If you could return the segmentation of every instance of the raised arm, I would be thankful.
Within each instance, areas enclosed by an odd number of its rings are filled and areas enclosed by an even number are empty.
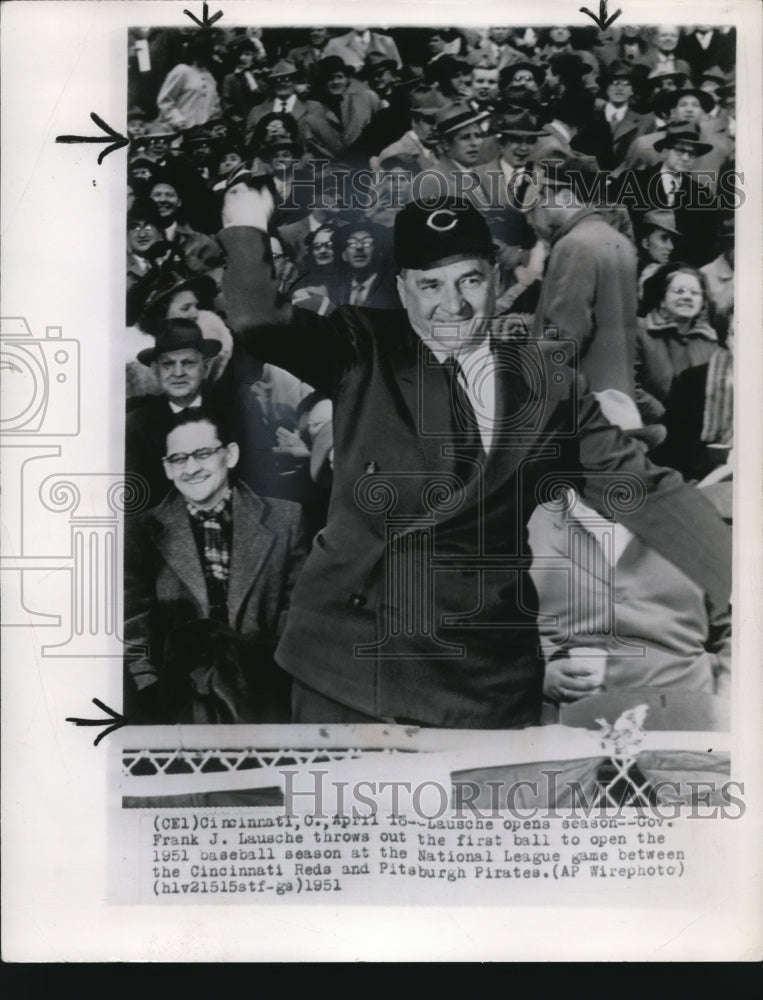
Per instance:
[[[345,324],[292,306],[280,293],[272,262],[267,227],[274,208],[273,197],[268,189],[256,189],[241,181],[226,192],[223,210],[223,229],[218,237],[225,256],[223,288],[228,325],[247,350],[259,360],[272,363],[291,372],[303,381],[330,394],[343,368],[351,362],[354,345]]]

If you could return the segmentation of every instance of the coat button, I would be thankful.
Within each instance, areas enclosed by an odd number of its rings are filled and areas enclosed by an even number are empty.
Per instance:
[[[374,461],[368,461],[365,466],[365,474],[373,474],[378,472],[378,464]]]
[[[352,606],[358,608],[363,607],[367,603],[367,599],[365,595],[356,593],[351,595],[350,602]]]

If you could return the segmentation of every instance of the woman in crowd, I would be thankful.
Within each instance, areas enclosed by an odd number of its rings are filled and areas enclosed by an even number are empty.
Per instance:
[[[688,480],[702,480],[716,468],[728,463],[733,441],[733,313],[716,319],[718,344],[706,363],[687,368],[676,377],[666,401],[663,422],[667,430],[666,440],[653,455],[654,461],[677,469]]]
[[[216,81],[210,70],[213,52],[212,42],[205,33],[197,32],[188,41],[189,62],[178,64],[168,73],[157,97],[157,106],[159,110],[159,122],[176,130],[184,130],[200,125],[220,116],[222,109]]]
[[[154,336],[168,319],[187,319],[198,323],[204,338],[219,341],[223,348],[209,363],[207,378],[211,382],[218,381],[225,370],[233,350],[232,336],[222,320],[212,308],[218,290],[215,281],[209,276],[191,274],[180,261],[174,261],[171,265],[161,268],[142,287],[143,301],[132,303],[139,315],[128,342],[127,381],[127,398],[160,394],[160,388],[153,369],[137,362],[135,358],[140,349],[152,346]]]
[[[636,353],[636,382],[639,406],[646,423],[653,423],[662,419],[665,403],[675,378],[687,368],[706,363],[718,348],[718,336],[707,319],[704,279],[697,269],[682,263],[668,263],[661,266],[645,283]]]
[[[305,239],[307,250],[307,268],[292,288],[292,302],[303,308],[309,308],[323,315],[330,315],[342,301],[343,287],[337,247],[337,231],[335,227],[325,224],[309,233]]]

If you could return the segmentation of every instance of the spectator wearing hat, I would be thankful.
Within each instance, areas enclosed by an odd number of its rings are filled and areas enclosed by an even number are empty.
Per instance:
[[[577,701],[605,691],[634,688],[669,688],[729,696],[731,656],[731,620],[729,608],[709,615],[704,591],[694,581],[623,525],[607,519],[584,503],[577,491],[569,487],[563,501],[537,506],[529,522],[529,537],[534,559],[531,574],[538,594],[541,640],[545,659],[544,698],[555,705]],[[649,455],[665,436],[664,426],[644,427],[633,399],[613,389],[595,393],[605,417]]]
[[[452,196],[474,198],[472,193],[479,189],[479,178],[475,170],[476,166],[482,162],[485,137],[480,125],[491,117],[488,112],[476,111],[465,102],[456,102],[443,107],[435,113],[435,126],[429,141],[436,147],[437,159],[436,164],[418,179],[420,197],[425,199]]]
[[[300,122],[300,132],[305,149],[312,158],[331,160],[343,159],[371,120],[373,116],[382,106],[379,96],[359,81],[352,79],[352,69],[337,56],[331,55],[325,57],[316,67],[314,88],[311,94],[312,99],[307,102],[307,110]]]
[[[325,50],[330,37],[328,28],[314,26],[307,30],[307,44],[289,50],[286,56],[287,61],[300,68],[302,73],[309,83],[313,82],[314,73],[316,65],[326,54]]]
[[[183,200],[180,196],[177,183],[170,177],[156,176],[149,192],[151,199],[156,205],[163,227],[164,238],[181,257],[190,271],[196,274],[208,273],[221,265],[222,261],[218,247],[214,239],[192,228],[187,222],[182,220]]]
[[[698,125],[688,122],[670,122],[663,136],[654,142],[654,148],[662,160],[656,167],[624,172],[611,189],[612,197],[628,208],[635,229],[639,227],[645,213],[653,208],[670,209],[674,212],[677,230],[682,234],[675,247],[675,258],[700,267],[713,258],[715,247],[715,232],[719,220],[716,197],[710,188],[701,185],[692,173],[697,157],[711,151],[712,145],[701,140]]]
[[[471,95],[472,65],[464,59],[449,55],[444,55],[439,59],[425,68],[425,81],[435,87],[446,101],[467,101]]]
[[[432,146],[432,137],[436,124],[436,113],[448,103],[435,88],[421,87],[411,91],[408,100],[408,120],[390,143],[382,148],[378,155],[370,157],[370,167],[376,171],[383,161],[396,157],[408,162],[417,169],[433,168],[438,158]]]
[[[712,316],[727,318],[734,308],[734,218],[732,214],[724,214],[718,231],[717,248],[720,254],[700,269],[704,279],[707,290],[709,309]]]
[[[127,135],[129,139],[133,140],[141,137],[145,134],[147,125],[147,116],[143,109],[136,106],[134,106],[128,109],[127,118]]]
[[[644,117],[633,110],[631,103],[633,98],[635,73],[632,64],[621,61],[615,61],[607,67],[603,77],[606,99],[600,110],[608,126],[609,149],[599,160],[601,168],[610,170],[622,162],[628,149],[637,136],[644,132],[648,123]]]
[[[637,331],[637,269],[636,254],[632,243],[608,223],[590,200],[595,174],[594,164],[580,159],[569,159],[548,164],[541,180],[541,195],[538,205],[531,214],[531,222],[551,246],[535,317],[534,337],[541,339],[548,336],[548,330],[557,330],[560,337],[573,339],[578,346],[578,364],[592,391],[615,389],[632,397],[635,391],[633,374]]]
[[[281,500],[261,499],[234,477],[240,449],[223,416],[209,409],[182,410],[166,427],[159,452],[169,494],[160,506],[127,519],[125,530],[124,603],[126,641],[145,650],[142,656],[125,660],[125,701],[127,717],[136,724],[227,723],[283,723],[290,719],[290,679],[273,661],[273,652],[284,627],[291,591],[305,556],[298,505]]]
[[[374,51],[392,59],[397,69],[402,68],[402,61],[396,43],[390,35],[371,30],[365,27],[351,29],[348,33],[330,39],[326,45],[323,56],[331,56],[339,58],[352,70],[357,71],[362,68],[369,53]]]
[[[257,51],[251,40],[245,39],[236,45],[237,62],[234,71],[225,76],[222,84],[221,97],[222,108],[227,115],[244,122],[254,107],[262,101],[264,95],[262,86],[254,68],[257,58]]]
[[[681,35],[681,30],[678,26],[668,25],[661,25],[653,29],[648,48],[642,60],[653,69],[671,73],[682,73],[688,78],[692,76],[692,69],[689,63],[678,56],[678,45]]]
[[[158,123],[169,127],[175,131],[185,130],[203,124],[220,115],[222,109],[216,81],[210,69],[213,52],[211,39],[203,32],[194,32],[188,43],[189,62],[176,65],[167,75],[156,98],[159,111]]]
[[[162,220],[153,201],[141,197],[135,198],[127,216],[127,256],[126,267],[128,296],[134,287],[142,281],[148,273],[154,271],[170,250],[164,238]]]
[[[676,240],[680,239],[680,234],[676,228],[674,213],[668,209],[652,209],[644,215],[636,235],[639,254],[639,295],[641,296],[644,283],[660,266],[669,262],[672,258]]]
[[[249,112],[246,121],[246,140],[250,142],[258,122],[268,114],[289,115],[298,123],[307,112],[307,105],[297,94],[298,69],[290,60],[281,59],[277,61],[266,77],[272,89],[273,97],[261,102]]]
[[[402,311],[343,307],[327,318],[282,306],[264,253],[272,196],[243,182],[227,191],[222,240],[227,255],[226,299],[233,328],[253,354],[289,368],[332,398],[335,459],[328,522],[317,538],[293,595],[289,621],[275,659],[295,677],[293,720],[303,722],[391,722],[474,728],[500,728],[536,724],[540,714],[542,667],[537,655],[535,594],[529,583],[525,527],[544,475],[578,469],[586,503],[624,522],[706,589],[714,606],[729,606],[728,530],[712,508],[676,475],[650,467],[639,450],[603,417],[597,404],[565,366],[546,372],[544,350],[531,350],[534,382],[522,361],[525,349],[515,341],[490,345],[489,330],[495,299],[492,234],[478,211],[463,200],[413,201],[397,214],[395,252]],[[637,475],[644,486],[643,503],[612,511],[605,500],[613,480],[625,472]],[[414,594],[430,594],[432,604],[423,606]],[[708,540],[700,554],[696,537]]]
[[[418,95],[430,94],[430,88],[424,84],[422,74],[408,73],[408,79],[402,80],[395,76],[386,97],[377,90],[382,102],[382,107],[374,113],[369,122],[353,145],[352,149],[353,153],[361,154],[368,162],[372,169],[377,169],[379,154],[398,139],[411,128],[412,108],[418,100]]]
[[[544,85],[546,78],[546,71],[538,65],[526,60],[511,63],[499,72],[499,89],[506,102],[510,103],[517,98],[523,99],[539,96],[541,89]]]
[[[382,107],[388,107],[396,79],[396,71],[399,65],[394,58],[378,50],[370,50],[365,57],[363,65],[357,72],[356,78],[363,81],[378,95],[382,102]]]
[[[138,353],[138,362],[152,369],[161,394],[147,396],[127,413],[125,429],[125,469],[143,477],[149,492],[149,507],[158,504],[170,489],[162,464],[166,435],[174,414],[190,407],[199,407],[203,403],[222,402],[208,382],[209,361],[220,353],[221,341],[204,338],[198,324],[191,319],[175,318],[164,322],[156,332],[153,346],[145,348]]]
[[[701,272],[683,262],[671,262],[663,265],[645,282],[639,322],[636,356],[637,401],[645,421],[652,422],[662,419],[665,403],[675,378],[687,368],[706,363],[718,347],[718,335],[708,321],[706,288]]]

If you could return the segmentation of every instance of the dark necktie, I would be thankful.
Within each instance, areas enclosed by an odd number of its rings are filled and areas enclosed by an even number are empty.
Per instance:
[[[449,376],[451,395],[451,411],[453,427],[458,454],[456,458],[456,474],[466,483],[477,474],[476,461],[484,466],[486,457],[475,412],[465,385],[466,381],[459,363],[455,358],[449,358],[444,364]]]

